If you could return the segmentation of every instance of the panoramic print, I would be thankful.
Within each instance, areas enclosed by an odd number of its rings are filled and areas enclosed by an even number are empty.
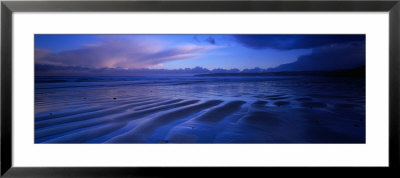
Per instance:
[[[365,99],[366,64],[365,53],[365,34],[225,34],[133,34],[115,35],[79,34],[35,34],[35,99],[34,138],[36,144],[63,144],[72,143],[91,144],[95,143],[116,144],[176,144],[180,143],[201,144],[265,144],[358,143],[365,143],[366,138]]]

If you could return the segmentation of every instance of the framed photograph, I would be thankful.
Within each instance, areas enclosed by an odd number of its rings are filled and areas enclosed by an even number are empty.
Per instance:
[[[208,172],[202,169],[238,172],[244,168],[255,167],[262,173],[266,170],[282,172],[282,168],[293,169],[305,174],[312,168],[344,168],[348,171],[393,171],[399,168],[399,56],[400,6],[398,1],[158,1],[2,1],[1,9],[1,174],[10,177],[51,176],[98,177],[163,176],[182,172],[182,167],[189,172]]]

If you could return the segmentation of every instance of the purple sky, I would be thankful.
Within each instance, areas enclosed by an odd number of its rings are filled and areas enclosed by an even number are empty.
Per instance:
[[[200,67],[209,70],[223,69],[227,70],[231,69],[240,70],[258,68],[274,70],[331,70],[357,67],[365,64],[365,35],[359,35],[35,35],[35,54],[36,74],[43,75],[100,75],[107,71],[107,75],[135,75],[133,71],[144,71],[151,70],[155,72],[164,71],[176,71],[180,69]]]

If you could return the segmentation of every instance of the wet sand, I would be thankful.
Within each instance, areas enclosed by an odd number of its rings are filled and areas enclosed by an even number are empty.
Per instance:
[[[262,80],[248,83],[246,80],[237,82],[235,80],[223,83],[219,82],[207,84],[203,82],[189,81],[170,82],[162,85],[155,84],[145,85],[133,85],[78,88],[74,87],[65,88],[46,86],[37,87],[35,95],[35,143],[172,143],[365,143],[365,94],[358,91],[363,91],[363,83],[355,86],[348,86],[349,81],[332,81],[328,84],[320,85],[321,81],[317,80],[316,84],[308,83],[296,83],[296,87],[290,82],[297,81],[286,79],[281,82],[274,78],[270,80]]]

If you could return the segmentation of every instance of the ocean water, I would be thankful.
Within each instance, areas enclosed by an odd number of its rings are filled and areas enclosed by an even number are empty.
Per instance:
[[[187,76],[169,77],[35,77],[35,143],[175,143],[365,143],[365,78],[338,77],[298,76],[226,77]]]

